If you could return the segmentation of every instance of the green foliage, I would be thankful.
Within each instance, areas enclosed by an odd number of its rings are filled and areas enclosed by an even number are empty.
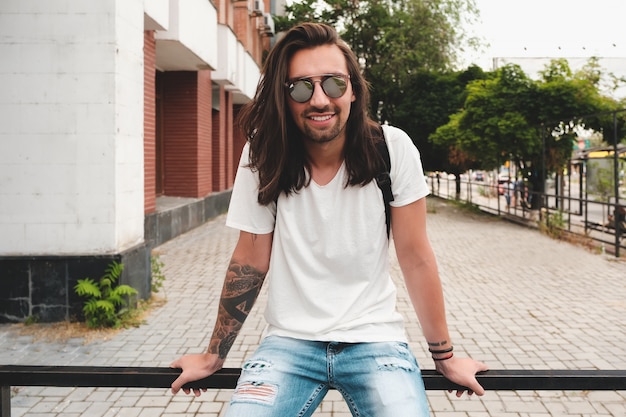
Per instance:
[[[458,129],[450,115],[454,115],[462,107],[465,100],[465,88],[468,83],[473,80],[486,78],[486,74],[478,67],[470,67],[467,71],[443,73],[429,71],[418,71],[410,76],[404,89],[396,93],[394,110],[389,119],[389,123],[403,128],[410,136],[424,157],[423,161],[425,170],[432,171],[442,170],[451,173],[460,173],[472,168],[475,160],[456,146],[458,135]],[[443,126],[450,122],[452,129],[435,133],[440,126]]]
[[[434,201],[434,200],[430,198],[426,200],[427,206],[427,213],[434,214],[438,213],[437,212],[437,206]]]
[[[130,299],[138,293],[135,289],[127,285],[119,285],[115,286],[116,281],[120,278],[123,270],[123,264],[113,261],[109,265],[104,274],[97,282],[92,279],[88,278],[78,280],[74,288],[77,295],[87,298],[83,306],[83,312],[85,316],[87,326],[91,328],[103,328],[108,327],[117,328],[121,326],[124,315],[129,312],[130,306]]]
[[[570,160],[578,126],[608,131],[612,131],[610,110],[618,110],[619,103],[600,94],[598,87],[599,69],[592,61],[584,70],[573,74],[566,60],[554,60],[541,74],[541,80],[531,80],[518,65],[508,64],[483,79],[476,79],[468,83],[462,108],[451,116],[447,124],[438,128],[431,138],[435,143],[441,143],[467,154],[470,160],[478,161],[477,169],[493,169],[508,160],[513,161],[523,177],[530,180],[535,191],[543,192],[543,182],[541,178],[544,168],[546,176],[555,172],[561,172]],[[624,123],[618,121],[618,129],[623,130]],[[584,116],[590,114],[600,114],[592,117]]]
[[[548,211],[544,213],[539,224],[539,230],[551,237],[556,239],[560,239],[563,235],[566,224],[564,213],[560,210],[552,212]]]
[[[449,72],[455,66],[455,54],[467,47],[475,47],[477,43],[463,32],[464,22],[473,20],[480,14],[472,0],[301,0],[286,5],[286,15],[275,19],[277,31],[282,31],[304,21],[324,22],[335,26],[362,63],[364,76],[372,85],[370,111],[374,118],[398,126],[406,131],[421,151],[424,168],[429,171],[444,171],[457,174],[470,169],[494,169],[509,159],[518,167],[522,176],[531,180],[535,192],[543,191],[542,175],[562,171],[571,156],[574,128],[582,124],[597,131],[613,132],[613,121],[608,111],[625,106],[599,93],[603,75],[597,59],[591,59],[581,71],[573,72],[565,59],[553,60],[540,74],[540,80],[530,79],[519,66],[510,64],[490,73],[485,73],[476,66],[461,72]],[[626,112],[616,120],[619,138],[626,136]],[[580,117],[602,112],[605,116]],[[614,80],[616,86],[625,80]]]
[[[602,202],[610,203],[611,199],[615,192],[615,176],[612,164],[612,160],[606,159],[602,160],[589,161],[587,165],[587,192],[596,196]],[[602,205],[603,218],[607,218],[610,210],[609,206],[603,206]]]
[[[468,27],[461,22],[478,14],[473,0],[431,0],[427,2],[419,0],[301,0],[285,6],[285,16],[275,18],[276,31],[282,31],[302,22],[310,21],[327,23],[337,28],[363,65],[363,73],[373,87],[371,93],[371,113],[382,121],[391,121],[399,92],[404,90],[412,75],[419,71],[441,71],[454,67],[457,51],[464,49],[461,45],[475,43],[475,39],[468,39],[462,28]]]
[[[164,263],[160,259],[158,254],[152,254],[151,259],[151,291],[154,293],[158,293],[163,287],[164,282],[166,278],[163,271]]]
[[[609,198],[613,195],[615,188],[614,174],[612,168],[603,168],[597,163],[589,162],[588,170],[594,170],[594,180],[592,192],[594,192],[599,195],[601,201],[605,202],[609,201]],[[591,183],[587,186],[591,189]]]
[[[471,201],[459,200],[449,200],[449,203],[462,210],[468,213],[470,213],[478,215],[485,215],[485,212],[481,210],[479,206],[470,202]]]
[[[491,198],[496,197],[497,199],[498,194],[497,187],[491,186],[482,186],[482,185],[478,187],[479,195],[483,197],[486,197]]]
[[[458,145],[462,149],[481,162],[481,169],[492,169],[501,164],[510,154],[515,155],[522,153],[527,153],[528,148],[535,145],[531,142],[537,135],[533,125],[528,122],[533,117],[534,107],[533,101],[534,89],[532,82],[517,65],[509,65],[496,72],[495,77],[490,79],[473,81],[468,84],[464,110],[460,114],[458,125],[460,131]]]

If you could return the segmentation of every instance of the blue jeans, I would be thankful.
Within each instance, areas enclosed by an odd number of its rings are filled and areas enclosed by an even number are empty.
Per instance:
[[[294,417],[311,416],[330,388],[338,390],[343,396],[354,417],[428,417],[429,413],[421,372],[415,358],[405,343],[394,342],[378,343],[342,343],[307,341],[274,336],[265,338],[253,356],[245,363],[226,416],[231,417]]]

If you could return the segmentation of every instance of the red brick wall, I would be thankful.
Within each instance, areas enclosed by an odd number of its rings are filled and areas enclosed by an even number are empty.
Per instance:
[[[234,123],[232,99],[232,93],[227,92],[224,87],[219,87],[219,98],[220,102],[219,111],[213,108],[213,153],[212,157],[213,177],[213,191],[223,191],[232,188],[241,149],[234,150],[233,122]]]
[[[177,71],[163,73],[163,100],[164,184],[164,194],[170,196],[193,197],[202,197],[207,195],[211,188],[211,106],[212,98],[210,76],[209,70],[197,72]]]
[[[212,108],[213,95],[210,71],[175,71],[159,73],[158,104],[156,98],[155,75],[156,71],[155,56],[155,42],[152,32],[146,32],[145,49],[145,154],[146,162],[145,209],[146,213],[154,211],[157,191],[165,195],[197,198],[206,196],[212,192],[224,191],[232,187],[241,152],[246,140],[234,125],[236,110],[232,103],[232,94],[219,87],[219,111]],[[261,39],[257,27],[261,16],[251,16],[248,7],[252,0],[232,2],[228,0],[217,0],[219,22],[231,24],[238,39],[259,64],[265,39]],[[156,152],[157,134],[159,135],[160,152]],[[157,169],[163,173],[157,183]],[[159,120],[155,120],[158,112]],[[159,157],[158,165],[155,157]]]
[[[231,189],[234,183],[234,178],[237,164],[233,165],[234,150],[233,135],[233,122],[234,124],[233,114],[232,93],[227,93],[224,98],[223,108],[227,109],[227,112],[225,116],[226,122],[226,127],[225,131],[226,139],[226,149],[225,162],[226,166],[225,189]],[[238,155],[241,152],[237,152]]]
[[[212,109],[213,129],[213,147],[212,164],[213,178],[212,191],[221,191],[225,189],[226,166],[226,117],[225,119],[226,111],[224,104],[226,94],[223,86],[216,86],[219,99],[220,110]]]
[[[233,174],[231,176],[231,184],[234,179],[239,162],[242,150],[246,142],[245,136],[239,128],[235,125],[231,124],[233,127],[233,146],[232,159],[231,159],[234,170]],[[237,114],[240,109],[240,106],[235,106],[233,109],[233,117],[236,121]]]
[[[198,96],[197,101],[198,123],[198,146],[197,165],[198,163],[197,193],[196,197],[204,197],[211,193],[212,189],[212,169],[211,165],[212,157],[212,143],[213,139],[212,132],[212,92],[211,71],[207,70],[198,71]]]
[[[245,49],[249,51],[251,46],[250,43],[250,38],[251,38],[249,25],[250,19],[249,15],[248,2],[237,2],[233,4],[233,30],[237,38],[242,44]]]
[[[155,51],[156,47],[153,31],[145,31],[144,34],[144,213],[150,213],[156,211],[156,104],[156,93],[155,89],[156,67],[156,55]]]

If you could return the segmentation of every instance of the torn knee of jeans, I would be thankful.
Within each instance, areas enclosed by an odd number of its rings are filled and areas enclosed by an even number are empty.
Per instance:
[[[415,369],[412,363],[406,360],[398,358],[392,357],[381,357],[376,359],[378,365],[378,369],[381,370],[393,371],[398,370],[403,370],[411,372],[415,370]]]
[[[273,405],[275,401],[278,391],[278,385],[267,383],[260,381],[240,381],[237,385],[233,394],[232,402],[244,402],[268,405]]]
[[[258,373],[268,369],[271,368],[272,364],[270,362],[261,360],[249,360],[242,366],[242,370],[246,372],[249,372]]]

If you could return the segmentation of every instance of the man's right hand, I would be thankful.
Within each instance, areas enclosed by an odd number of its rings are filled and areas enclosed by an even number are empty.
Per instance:
[[[176,360],[170,364],[170,368],[178,368],[182,369],[182,374],[171,384],[171,390],[173,394],[177,394],[182,389],[185,394],[190,394],[191,389],[182,388],[186,383],[199,380],[208,377],[223,367],[224,359],[220,359],[216,354],[205,353],[203,354],[196,354],[186,355]],[[202,390],[194,389],[193,391],[195,396],[200,396]]]

